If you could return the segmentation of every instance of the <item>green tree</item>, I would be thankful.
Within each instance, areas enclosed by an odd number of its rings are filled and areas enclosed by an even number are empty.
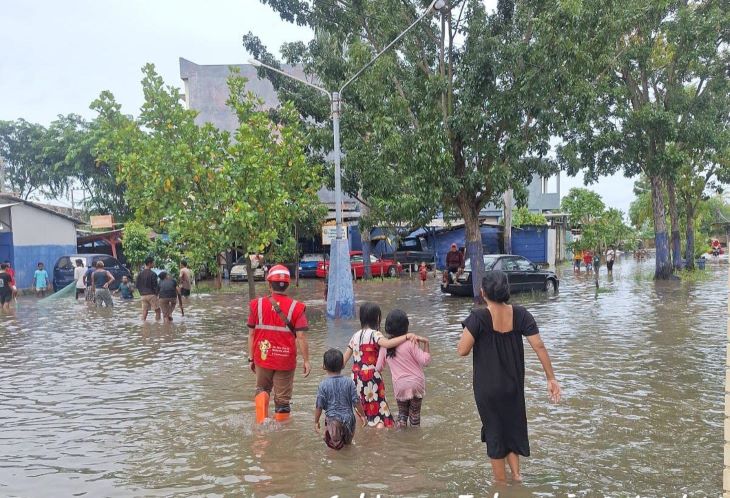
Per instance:
[[[529,211],[527,207],[519,207],[513,211],[512,225],[513,227],[528,226],[543,226],[547,224],[547,220],[542,213],[533,213]]]
[[[497,11],[488,11],[480,0],[456,0],[441,11],[437,23],[425,21],[410,33],[396,47],[350,85],[343,96],[346,105],[342,119],[345,185],[351,195],[359,194],[370,204],[372,217],[391,221],[429,219],[435,211],[466,220],[466,247],[475,265],[474,286],[480,282],[482,254],[479,213],[488,202],[499,203],[504,192],[512,187],[517,198],[523,197],[534,172],[547,177],[558,169],[547,157],[550,136],[557,123],[559,94],[568,90],[564,61],[568,55],[557,42],[562,29],[571,22],[568,2],[499,1]],[[286,64],[302,64],[305,71],[328,88],[336,89],[417,18],[423,3],[415,1],[301,2],[294,0],[262,0],[278,12],[284,20],[312,27],[316,37],[309,44],[287,43],[281,51]],[[304,119],[314,123],[310,131],[311,150],[317,153],[330,151],[331,133],[323,124],[328,120],[328,102],[308,89],[262,70],[262,74],[270,77],[281,98],[292,100]],[[262,61],[279,67],[280,62],[250,33],[243,38],[246,49]]]
[[[304,153],[304,138],[299,126],[299,117],[290,106],[281,107],[277,122],[272,122],[267,112],[259,110],[261,103],[245,91],[245,80],[235,75],[229,79],[229,105],[237,114],[240,125],[232,137],[209,124],[195,125],[196,112],[185,108],[178,88],[166,86],[151,64],[144,67],[143,88],[145,99],[138,121],[123,120],[111,105],[107,120],[100,114],[105,135],[100,142],[103,160],[117,168],[119,177],[127,186],[126,197],[135,210],[135,218],[150,223],[158,230],[174,235],[174,241],[194,266],[206,265],[217,273],[219,255],[229,249],[237,248],[249,253],[261,252],[272,245],[287,245],[293,234],[293,223],[315,217],[322,212],[316,193],[321,184],[319,168],[308,163]],[[254,292],[251,278],[250,293]]]
[[[60,150],[50,137],[47,129],[41,125],[19,119],[15,121],[0,121],[0,158],[4,158],[4,180],[10,190],[18,194],[21,198],[26,199],[41,196],[53,197],[65,191],[67,184],[65,174],[59,174],[59,168],[63,160],[59,156]]]
[[[592,223],[600,217],[605,209],[605,205],[600,195],[592,191],[585,188],[572,188],[565,197],[561,200],[561,210],[568,213],[571,225],[575,227]]]
[[[122,240],[122,247],[126,258],[134,275],[138,271],[146,258],[153,255],[153,243],[150,238],[151,229],[143,224],[133,221],[125,224]]]
[[[686,112],[701,103],[714,80],[726,78],[729,9],[724,0],[710,0],[693,2],[654,0],[639,2],[622,0],[614,2],[578,2],[587,15],[581,17],[583,31],[591,35],[577,39],[577,53],[592,55],[587,59],[580,59],[586,72],[581,87],[587,91],[578,93],[573,105],[575,118],[559,152],[559,157],[571,174],[583,169],[588,180],[623,169],[626,176],[645,174],[650,183],[657,255],[655,278],[664,279],[672,275],[666,219],[664,188],[666,180],[672,183],[678,165],[668,146],[682,137],[687,126]],[[722,116],[715,116],[716,129],[722,129]]]

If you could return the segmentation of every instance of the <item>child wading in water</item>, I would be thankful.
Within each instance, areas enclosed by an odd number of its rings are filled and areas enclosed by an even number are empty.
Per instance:
[[[320,422],[322,411],[325,410],[325,421],[324,440],[328,447],[338,450],[351,443],[355,430],[355,418],[353,414],[353,408],[364,426],[366,422],[359,395],[351,378],[340,375],[344,365],[343,355],[339,350],[331,349],[324,353],[323,364],[323,369],[327,372],[327,376],[319,385],[316,402],[315,421],[315,430],[319,433],[321,429]]]
[[[376,366],[376,370],[380,372],[387,363],[391,371],[394,391],[398,406],[398,427],[405,428],[409,420],[412,427],[420,427],[420,415],[422,400],[425,393],[425,377],[423,368],[429,364],[431,359],[428,340],[422,340],[424,347],[422,351],[415,343],[407,341],[394,348],[385,349],[381,348]],[[402,337],[408,333],[409,323],[408,317],[404,311],[396,309],[390,312],[386,318],[385,327],[386,334],[392,338]]]
[[[368,425],[380,428],[385,427],[393,427],[395,424],[385,397],[385,387],[379,372],[375,369],[380,348],[387,348],[396,347],[407,341],[417,342],[426,340],[411,333],[390,339],[386,339],[379,330],[382,316],[379,306],[373,303],[366,302],[361,305],[359,312],[362,328],[353,335],[344,354],[344,362],[347,363],[352,355],[353,360],[352,377],[362,402]]]
[[[424,262],[421,262],[419,268],[419,276],[421,283],[421,287],[425,286],[426,281],[428,277],[428,270]]]

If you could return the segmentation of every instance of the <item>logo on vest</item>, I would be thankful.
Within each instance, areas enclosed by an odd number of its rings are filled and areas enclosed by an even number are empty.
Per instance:
[[[266,340],[262,340],[264,341],[259,342],[259,347],[261,355],[261,360],[266,360],[268,355],[268,352],[271,347],[270,341]]]

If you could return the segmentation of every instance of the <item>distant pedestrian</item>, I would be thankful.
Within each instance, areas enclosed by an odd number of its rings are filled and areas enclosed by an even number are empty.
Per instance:
[[[616,252],[614,246],[609,246],[608,250],[606,252],[606,260],[607,270],[609,274],[612,274],[614,264],[616,255]]]
[[[177,303],[179,292],[177,281],[166,271],[162,271],[159,276],[159,305],[162,313],[163,321],[171,322],[173,321],[172,314]]]
[[[577,249],[574,249],[574,270],[578,272],[580,272],[581,265],[583,258],[583,251],[579,249],[575,248]]]
[[[191,293],[193,278],[192,271],[188,268],[188,264],[186,260],[182,260],[180,264],[181,268],[179,278],[180,294],[184,297],[189,297]]]
[[[120,295],[121,298],[125,300],[130,300],[134,298],[133,292],[134,290],[134,285],[130,282],[129,277],[123,275],[120,285],[114,293]]]
[[[354,435],[356,425],[353,409],[364,426],[366,422],[361,402],[354,383],[350,377],[341,375],[344,365],[343,353],[336,349],[330,349],[324,353],[323,368],[327,373],[327,377],[319,384],[316,401],[315,421],[315,431],[320,433],[321,429],[320,420],[323,410],[325,414],[324,442],[331,448],[338,450],[351,443]]]
[[[86,271],[84,264],[82,259],[76,259],[75,262],[76,266],[74,269],[74,280],[76,284],[75,287],[75,297],[77,301],[80,295],[85,295],[86,289],[85,277]]]
[[[18,291],[17,290],[17,286],[15,277],[15,273],[14,269],[13,269],[10,261],[7,260],[3,263],[7,265],[7,273],[9,274],[11,278],[11,282],[13,298],[17,296]]]
[[[97,307],[102,307],[113,308],[113,299],[109,288],[115,279],[111,273],[104,269],[104,263],[101,261],[96,261],[96,268],[92,275],[92,279],[95,291],[95,301]]]
[[[421,282],[421,286],[424,287],[427,279],[428,277],[428,270],[424,262],[421,262],[419,268],[419,277]]]
[[[397,426],[404,429],[410,421],[411,427],[420,427],[421,408],[426,386],[425,381],[424,367],[430,363],[431,359],[428,339],[420,341],[423,346],[423,351],[417,344],[407,341],[394,348],[381,348],[379,354],[376,366],[376,370],[380,372],[387,365],[391,372],[394,393],[398,406],[398,413]],[[407,314],[403,310],[395,309],[388,314],[385,324],[386,335],[390,338],[402,336],[409,332],[409,322]]]
[[[37,269],[34,273],[33,280],[33,285],[35,289],[37,297],[45,297],[46,291],[49,291],[51,289],[49,277],[47,272],[44,267],[44,263],[40,262],[37,265]]]
[[[592,272],[593,268],[593,255],[591,251],[590,250],[586,250],[584,251],[583,252],[583,262],[586,268],[586,272],[588,273]]]
[[[152,270],[154,263],[154,259],[148,256],[145,260],[145,269],[138,274],[135,284],[141,296],[142,308],[142,321],[146,321],[149,310],[155,310],[155,319],[160,321],[161,313],[158,296],[159,289],[158,277]]]
[[[95,302],[95,291],[92,276],[94,270],[89,263],[83,278],[86,286],[85,295],[86,301],[91,303]]]
[[[13,293],[12,278],[8,270],[7,262],[0,264],[0,307],[6,311],[10,309],[10,303],[13,298]]]

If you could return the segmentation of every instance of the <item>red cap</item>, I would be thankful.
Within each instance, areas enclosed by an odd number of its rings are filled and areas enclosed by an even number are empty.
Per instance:
[[[270,282],[283,282],[290,283],[290,272],[285,266],[281,265],[275,265],[271,267],[266,278]]]

